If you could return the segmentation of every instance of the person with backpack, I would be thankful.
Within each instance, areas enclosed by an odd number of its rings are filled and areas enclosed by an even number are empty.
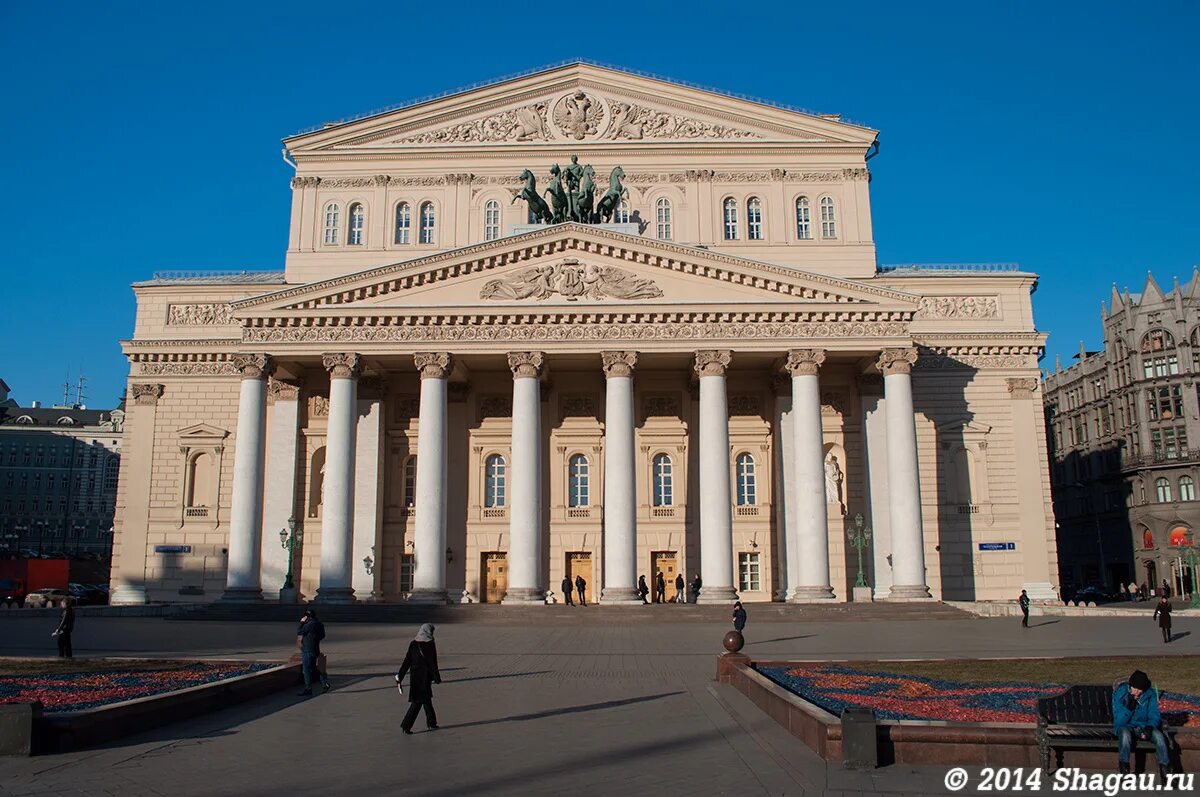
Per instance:
[[[404,660],[395,676],[395,681],[402,694],[402,682],[405,675],[411,673],[409,688],[409,707],[401,724],[401,729],[405,735],[410,735],[418,713],[423,707],[428,730],[439,730],[435,709],[432,703],[432,685],[442,683],[437,661],[437,653],[434,637],[435,625],[428,623],[421,626],[419,631],[409,646]]]
[[[300,649],[304,686],[304,690],[297,696],[309,696],[313,695],[312,686],[315,672],[324,692],[328,692],[331,687],[326,672],[320,669],[319,662],[321,656],[320,643],[325,637],[325,630],[323,624],[318,618],[315,610],[307,609],[300,618],[300,624],[297,631],[297,644]]]

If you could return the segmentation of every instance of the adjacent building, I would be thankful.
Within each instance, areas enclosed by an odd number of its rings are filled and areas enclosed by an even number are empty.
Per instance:
[[[302,594],[322,600],[537,602],[554,600],[562,578],[584,577],[589,601],[635,603],[638,576],[702,576],[701,602],[850,600],[859,565],[846,534],[860,513],[874,533],[865,555],[866,599],[917,600],[1056,598],[1057,570],[1038,368],[1045,337],[1034,324],[1029,296],[1038,278],[1015,267],[879,267],[875,258],[868,162],[877,150],[877,130],[843,120],[575,62],[285,138],[287,158],[295,164],[288,245],[283,272],[163,273],[136,284],[137,322],[123,349],[130,360],[128,432],[118,502],[114,602],[275,598],[289,564],[280,533],[303,535],[293,562]]]
[[[1080,587],[1094,584],[1111,588],[1134,581],[1154,586],[1166,580],[1180,590],[1192,582],[1183,551],[1200,525],[1200,504],[1196,500],[1200,469],[1200,314],[1200,274],[1194,271],[1189,281],[1164,292],[1150,275],[1141,294],[1114,290],[1107,305],[1102,305],[1103,351],[1080,350],[1075,364],[1065,369],[1059,363],[1044,379],[1044,399],[1051,457],[1051,476],[1058,529],[1060,583]]]

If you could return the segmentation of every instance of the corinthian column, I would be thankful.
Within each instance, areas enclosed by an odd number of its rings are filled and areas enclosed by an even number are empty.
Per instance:
[[[413,357],[421,379],[416,480],[415,525],[415,570],[411,602],[441,604],[447,603],[445,550],[446,546],[447,401],[447,380],[454,361],[449,353],[418,353]]]
[[[233,357],[233,363],[242,375],[235,447],[232,502],[228,546],[227,585],[222,597],[222,601],[253,601],[262,599],[260,576],[265,444],[266,402],[266,384],[273,365],[270,357],[262,354],[244,354]]]
[[[876,364],[884,377],[885,408],[887,428],[887,459],[893,558],[893,584],[888,600],[904,600],[925,599],[930,597],[925,574],[923,531],[914,408],[911,381],[911,370],[918,357],[916,348],[884,349]]]
[[[542,603],[545,592],[540,583],[541,522],[540,491],[540,376],[545,356],[540,352],[514,352],[507,356],[513,376],[512,442],[511,485],[509,490],[510,536],[508,589],[501,603]]]
[[[334,353],[323,355],[323,364],[330,374],[330,386],[323,507],[320,579],[317,600],[332,603],[349,603],[355,600],[352,579],[353,525],[357,405],[357,382],[361,357],[353,353]]]
[[[826,358],[822,350],[800,349],[789,351],[786,367],[792,380],[793,471],[797,506],[796,521],[796,537],[794,541],[798,571],[797,581],[788,597],[789,602],[804,602],[834,598],[830,582],[827,506],[824,473],[824,457],[818,370]]]
[[[606,351],[601,354],[606,380],[606,398],[604,444],[604,512],[603,516],[604,584],[601,602],[641,605],[636,583],[637,542],[636,537],[636,481],[633,372],[638,353],[631,351]]]
[[[731,352],[727,350],[696,351],[694,367],[699,377],[700,389],[700,425],[699,434],[700,464],[699,481],[700,485],[701,561],[702,587],[697,603],[730,603],[738,597],[733,585],[733,557],[729,423],[725,372],[731,361]]]

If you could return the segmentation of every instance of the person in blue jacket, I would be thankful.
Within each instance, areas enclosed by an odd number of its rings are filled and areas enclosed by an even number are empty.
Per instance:
[[[1165,777],[1171,770],[1168,740],[1162,729],[1162,719],[1159,708],[1157,689],[1153,688],[1150,678],[1142,671],[1136,670],[1129,678],[1127,683],[1119,685],[1114,691],[1113,702],[1114,733],[1119,741],[1119,772],[1127,775],[1130,771],[1129,758],[1136,738],[1154,741],[1160,773]]]

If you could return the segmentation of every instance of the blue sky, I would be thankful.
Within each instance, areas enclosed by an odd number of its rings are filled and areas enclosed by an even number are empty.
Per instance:
[[[9,227],[0,256],[3,289],[0,374],[21,402],[61,400],[64,377],[85,371],[91,407],[113,406],[123,389],[127,368],[117,342],[132,333],[134,305],[129,283],[166,268],[281,269],[286,242],[291,170],[280,158],[280,138],[300,129],[470,83],[566,59],[583,57],[846,117],[881,130],[881,155],[872,161],[875,233],[880,262],[1015,262],[1042,275],[1034,306],[1039,327],[1051,334],[1045,365],[1100,341],[1099,307],[1113,282],[1139,291],[1149,270],[1167,287],[1175,274],[1185,279],[1200,256],[1200,172],[1192,134],[1200,128],[1200,2],[990,3],[602,3],[570,16],[550,5],[443,3],[34,3],[0,3],[0,143]]]

